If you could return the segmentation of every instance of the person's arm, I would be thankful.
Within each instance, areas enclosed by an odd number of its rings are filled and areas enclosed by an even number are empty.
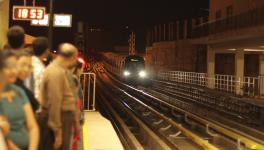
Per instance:
[[[40,67],[34,67],[33,73],[34,83],[34,93],[36,98],[39,102],[40,104],[40,87],[43,77],[44,69],[44,67],[42,71],[42,66],[38,66]]]
[[[31,105],[27,96],[25,92],[22,88],[18,88],[17,90],[17,94],[21,96],[22,97],[20,97],[23,104],[23,108],[25,115],[25,124],[28,130],[29,139],[28,150],[36,150],[38,149],[39,139],[39,129],[36,121],[35,118]]]
[[[3,150],[7,150],[7,143],[6,143],[4,135],[2,131],[0,131],[0,149]]]
[[[4,135],[5,136],[9,133],[10,127],[9,123],[6,117],[2,115],[0,115],[0,128],[2,131],[2,132]]]
[[[39,139],[39,129],[36,121],[34,115],[33,111],[31,107],[30,103],[28,103],[24,105],[24,109],[26,118],[26,124],[28,129],[29,135],[29,145],[28,150],[36,150],[38,149]]]
[[[7,144],[8,150],[22,150],[14,144],[11,140],[7,140]]]

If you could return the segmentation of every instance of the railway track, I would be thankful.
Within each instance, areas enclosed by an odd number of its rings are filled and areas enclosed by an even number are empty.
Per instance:
[[[193,108],[193,109],[197,111],[195,113],[207,118],[218,118],[216,119],[211,119],[216,122],[220,122],[244,132],[256,138],[260,139],[264,139],[264,122],[261,124],[256,125],[248,124],[243,120],[247,119],[251,119],[245,117],[247,116],[242,113],[236,112],[238,113],[229,113],[224,109],[216,108],[217,102],[210,102],[206,105],[205,105],[198,99],[206,99],[205,95],[197,93],[197,88],[195,93],[195,91],[189,92],[191,91],[190,87],[187,87],[188,90],[184,89],[184,87],[177,85],[178,86],[173,86],[173,84],[159,81],[156,81],[157,84],[153,86],[151,90],[147,89],[144,88],[144,90],[149,92],[157,96],[161,95],[165,95],[168,97],[165,99],[170,99],[169,103],[177,105],[179,102],[194,103]],[[250,109],[250,106],[246,106],[249,108],[249,111],[244,110],[241,108],[235,108],[239,111],[247,112],[247,114],[251,114],[252,118],[256,120],[255,122],[261,123],[261,120],[256,117],[260,117],[258,115],[253,113],[249,113]],[[246,105],[241,105],[243,106],[236,106],[238,107],[243,107]],[[234,108],[235,106],[231,107],[229,106],[230,108]],[[207,101],[210,101],[207,97]],[[261,106],[260,108],[257,109],[261,109]]]
[[[156,150],[165,149],[173,149],[165,143],[152,131],[129,109],[127,107],[120,99],[120,97],[113,96],[113,92],[117,92],[116,90],[106,91],[105,88],[106,84],[104,84],[100,83],[99,89],[100,93],[99,97],[101,101],[101,106],[100,104],[102,110],[108,110],[108,114],[112,114],[107,116],[109,117],[107,118],[111,118],[111,122],[115,124],[119,130],[118,134],[123,136],[121,137],[126,137],[121,140],[124,145],[125,149],[137,150],[150,149]],[[104,88],[101,87],[103,86]]]
[[[170,149],[191,150],[204,149],[217,150],[218,148],[214,146],[207,141],[209,137],[201,138],[184,127],[180,124],[176,123],[156,110],[148,106],[141,101],[130,95],[120,88],[114,85],[115,88],[111,87],[109,93],[102,91],[111,101],[113,107],[115,107],[115,110],[118,110],[118,114],[121,114],[121,116],[125,116],[124,120],[131,122],[131,120],[137,120],[136,123],[128,123],[128,127],[129,126],[135,131],[141,131],[142,129],[139,130],[139,124],[145,129],[151,130],[151,131],[156,133],[149,134],[150,130],[147,132],[148,138],[143,138],[147,136],[145,131],[143,135],[136,132],[136,136],[138,136],[139,141],[145,141],[142,139],[154,139],[151,141],[141,143],[147,145],[146,149]],[[157,144],[157,142],[162,142],[164,140],[166,144]],[[131,124],[136,124],[137,127],[131,126]],[[117,98],[111,95],[119,95]],[[126,109],[120,107],[122,104]],[[138,118],[130,117],[134,115]],[[104,85],[105,88],[108,85]],[[122,96],[121,100],[116,101],[121,98]],[[167,144],[169,146],[163,146]],[[142,123],[137,123],[141,121]],[[145,144],[150,143],[152,144]]]
[[[192,133],[193,133],[204,140],[207,141],[215,147],[219,149],[263,149],[263,141],[255,138],[243,133],[229,127],[223,124],[218,124],[207,119],[202,118],[198,116],[180,108],[181,107],[176,107],[163,100],[161,100],[149,94],[142,91],[121,83],[112,76],[110,75],[111,79],[117,84],[123,87],[123,91],[130,95],[130,98],[134,99],[134,101],[140,100],[142,102],[147,106],[150,106],[158,112],[162,110],[162,116],[166,116],[170,120],[179,124],[187,129]],[[148,111],[142,114],[151,116],[153,112],[151,113]],[[182,105],[186,105],[185,109],[186,108],[192,109],[191,105],[187,106],[189,104],[180,104]],[[164,129],[171,130],[171,126],[167,125]],[[157,123],[163,123],[161,122],[156,120]],[[131,104],[131,109],[134,104]],[[166,137],[170,137],[168,134]]]

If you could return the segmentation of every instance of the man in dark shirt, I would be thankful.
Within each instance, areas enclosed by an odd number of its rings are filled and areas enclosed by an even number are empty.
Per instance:
[[[16,26],[18,25],[10,27],[7,33],[8,44],[7,47],[12,50],[19,50],[23,49],[25,42],[25,33],[24,29],[20,26]]]

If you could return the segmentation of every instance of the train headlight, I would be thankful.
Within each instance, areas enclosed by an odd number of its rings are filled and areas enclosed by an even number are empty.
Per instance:
[[[123,75],[124,73],[124,76],[129,76],[130,74],[130,72],[128,71],[124,71]]]
[[[145,71],[141,71],[140,70],[139,75],[141,78],[145,78],[147,74],[146,73]]]

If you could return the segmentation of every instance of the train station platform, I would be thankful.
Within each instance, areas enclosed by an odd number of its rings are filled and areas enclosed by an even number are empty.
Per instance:
[[[124,149],[121,142],[110,121],[105,118],[98,112],[85,112],[85,121],[83,127],[83,144],[84,150],[122,150]]]

